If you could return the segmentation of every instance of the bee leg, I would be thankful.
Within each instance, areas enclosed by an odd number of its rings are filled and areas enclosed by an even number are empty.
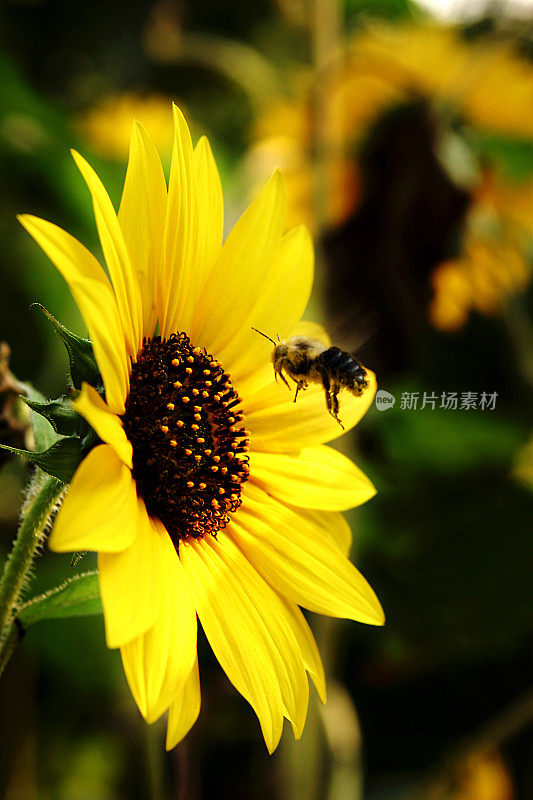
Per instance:
[[[282,369],[283,365],[282,365],[279,370],[275,370],[275,379],[277,383],[277,379],[278,375],[282,380],[289,390],[291,390],[291,388],[287,380],[283,374]]]
[[[335,419],[339,424],[344,431],[344,427],[338,416],[339,408],[338,394],[340,387],[336,384],[331,391],[331,398],[333,410],[330,412]]]
[[[297,396],[299,391],[302,390],[306,389],[308,384],[304,381],[299,381],[296,386],[296,390],[294,400],[293,402],[296,403]]]
[[[327,408],[331,416],[336,420],[344,431],[344,427],[338,416],[339,407],[338,396],[337,396],[340,388],[337,383],[331,386],[329,378],[325,370],[320,370],[320,372],[325,392]]]
[[[340,388],[336,385],[332,387],[326,370],[318,368],[320,373],[325,393],[326,403],[329,414],[336,420],[344,431],[344,427],[341,421],[338,417],[339,403],[338,404],[337,394]]]

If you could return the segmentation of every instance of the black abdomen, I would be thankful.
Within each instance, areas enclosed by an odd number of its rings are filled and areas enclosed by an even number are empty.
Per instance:
[[[331,346],[319,355],[317,359],[320,365],[324,367],[330,377],[336,380],[338,384],[353,391],[362,391],[367,386],[366,377],[366,370],[354,356],[347,352],[335,346]]]

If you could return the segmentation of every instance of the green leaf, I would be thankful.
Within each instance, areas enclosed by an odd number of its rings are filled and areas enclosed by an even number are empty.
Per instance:
[[[71,436],[79,433],[80,422],[83,420],[73,407],[68,398],[64,397],[57,399],[43,402],[28,398],[23,398],[27,405],[39,415],[45,418],[51,425],[57,434],[65,436]]]
[[[70,483],[77,468],[82,459],[81,440],[77,437],[61,437],[52,446],[43,452],[33,452],[0,444],[0,448],[24,457],[36,464],[47,473],[66,483]]]
[[[25,627],[43,620],[81,616],[99,615],[103,612],[99,593],[97,572],[88,572],[71,577],[61,585],[31,599],[21,607],[17,616]]]
[[[22,383],[26,396],[21,396],[21,400],[25,402],[32,410],[30,415],[31,423],[33,429],[36,447],[40,451],[44,451],[51,447],[58,439],[58,434],[48,420],[41,415],[34,406],[38,404],[46,403],[46,398],[36,389],[31,384]]]
[[[53,316],[48,310],[36,302],[34,305],[40,308],[46,316],[65,345],[69,357],[70,367],[70,375],[74,388],[81,389],[83,380],[96,388],[102,387],[102,381],[94,355],[91,342],[78,336],[70,331],[57,320]]]

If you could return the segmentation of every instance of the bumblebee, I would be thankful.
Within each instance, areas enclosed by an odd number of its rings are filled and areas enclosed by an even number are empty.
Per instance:
[[[295,336],[283,341],[278,337],[278,342],[255,328],[251,328],[274,344],[272,358],[276,381],[279,376],[289,389],[291,388],[287,380],[286,375],[296,383],[295,403],[300,390],[305,390],[311,382],[323,385],[327,409],[330,415],[344,428],[338,415],[339,409],[338,393],[342,389],[346,389],[355,396],[361,396],[368,386],[366,370],[355,356],[335,346],[328,346],[317,340],[302,336]]]

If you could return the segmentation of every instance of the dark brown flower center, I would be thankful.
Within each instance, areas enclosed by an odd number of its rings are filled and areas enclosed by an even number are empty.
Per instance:
[[[248,434],[242,425],[243,415],[238,409],[240,402],[228,376],[217,361],[204,350],[192,346],[186,333],[177,333],[164,340],[157,337],[144,341],[138,360],[132,366],[129,395],[123,420],[125,432],[133,446],[133,476],[136,481],[138,494],[144,501],[150,515],[159,518],[165,526],[177,549],[180,540],[216,533],[228,523],[230,514],[241,505],[241,486],[248,478]]]

